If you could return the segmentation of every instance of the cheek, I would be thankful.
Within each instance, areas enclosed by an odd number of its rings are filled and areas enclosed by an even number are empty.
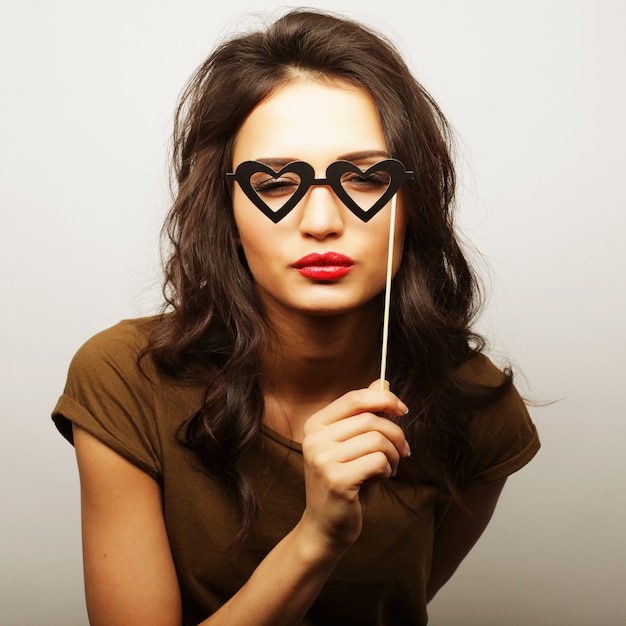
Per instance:
[[[238,244],[245,259],[249,270],[255,275],[263,271],[264,266],[270,263],[276,252],[276,226],[254,206],[239,206],[234,209],[234,215],[238,236]]]
[[[239,227],[239,243],[242,251],[249,265],[254,263],[258,260],[262,261],[267,254],[267,241],[268,237],[263,235],[258,229],[251,228],[249,224],[245,224]]]
[[[269,235],[265,231],[269,220],[241,191],[237,190],[233,195],[233,214],[238,236],[238,243],[243,247],[245,251],[251,251]]]

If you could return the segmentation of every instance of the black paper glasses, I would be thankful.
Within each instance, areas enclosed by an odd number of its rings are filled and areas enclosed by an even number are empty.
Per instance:
[[[273,222],[277,223],[292,210],[312,186],[329,186],[349,210],[364,222],[368,222],[382,209],[399,189],[404,180],[413,178],[413,171],[407,171],[400,161],[393,159],[385,159],[363,170],[350,161],[337,161],[330,164],[326,171],[326,177],[317,179],[312,165],[303,161],[293,161],[277,171],[259,161],[245,161],[239,164],[234,172],[226,174],[227,179],[236,181],[249,199]]]

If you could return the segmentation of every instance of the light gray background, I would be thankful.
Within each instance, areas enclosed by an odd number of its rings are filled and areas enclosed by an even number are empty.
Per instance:
[[[544,444],[538,457],[510,481],[488,533],[430,607],[433,626],[596,626],[626,623],[625,475],[624,370],[626,303],[624,291],[626,87],[626,3],[617,0],[427,1],[330,0],[308,4],[342,11],[377,26],[399,43],[414,69],[448,114],[460,137],[462,182],[460,225],[484,256],[492,296],[481,327],[491,336],[496,359],[511,357],[518,368],[520,390],[536,399],[559,401],[532,411]],[[1,106],[0,126],[1,300],[0,578],[0,623],[9,626],[76,626],[86,624],[81,573],[78,483],[72,450],[54,430],[48,416],[62,389],[70,357],[87,337],[123,318],[153,312],[159,297],[157,235],[167,204],[166,150],[175,100],[185,80],[221,35],[236,27],[244,13],[278,8],[279,2],[172,0],[74,0],[5,2],[0,20]]]

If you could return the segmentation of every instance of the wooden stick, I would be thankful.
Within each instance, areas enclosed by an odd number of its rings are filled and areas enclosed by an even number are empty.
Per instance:
[[[393,266],[393,254],[395,233],[396,207],[397,194],[392,197],[391,207],[387,261],[383,325],[380,374],[380,388],[385,389],[385,380],[387,360],[387,351],[389,327],[389,316],[392,274]]]

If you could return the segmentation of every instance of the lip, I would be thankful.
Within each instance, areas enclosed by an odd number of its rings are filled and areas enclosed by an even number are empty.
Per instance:
[[[325,253],[312,253],[303,257],[294,263],[293,266],[302,276],[316,280],[336,280],[348,274],[354,266],[354,262],[351,258],[336,252],[327,252]]]

